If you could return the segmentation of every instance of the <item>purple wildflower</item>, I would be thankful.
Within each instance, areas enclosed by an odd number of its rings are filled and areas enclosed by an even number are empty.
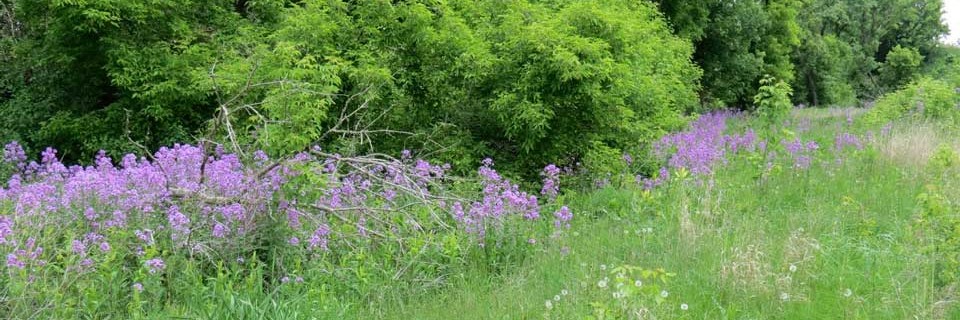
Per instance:
[[[838,153],[849,147],[851,147],[857,150],[863,150],[863,144],[859,138],[855,135],[848,133],[839,133],[835,136],[834,145],[834,151]]]
[[[725,145],[730,144],[731,137],[722,135],[726,125],[726,120],[732,115],[720,112],[702,115],[697,120],[690,124],[690,129],[668,135],[662,138],[654,144],[655,154],[667,158],[667,162],[670,168],[678,169],[683,168],[690,171],[694,176],[712,175],[714,165],[725,158],[726,152]],[[738,150],[753,139],[751,134],[736,138],[731,148]]]
[[[569,229],[569,221],[573,218],[573,214],[567,206],[562,206],[559,210],[554,213],[555,221],[555,225],[558,229],[565,224]]]
[[[3,160],[5,163],[20,164],[24,163],[27,159],[26,153],[24,151],[21,145],[16,141],[12,141],[5,145],[3,153]]]
[[[550,164],[544,168],[542,174],[544,176],[542,189],[541,190],[541,194],[551,201],[555,200],[559,192],[559,179],[560,169],[553,164]]]
[[[328,240],[327,238],[330,231],[329,227],[325,224],[321,224],[315,231],[308,241],[308,248],[313,249],[319,247],[324,250],[328,250],[327,244]]]
[[[74,253],[82,256],[86,254],[86,247],[81,241],[77,240],[73,240],[71,244],[71,251]]]
[[[809,141],[805,143],[798,138],[791,141],[784,141],[783,144],[787,152],[792,158],[794,163],[793,167],[797,169],[806,169],[810,167],[812,160],[812,153],[820,148],[814,141]]]
[[[145,264],[149,269],[150,274],[154,274],[158,272],[158,271],[162,271],[164,270],[166,266],[163,260],[159,258],[155,258],[146,261]]]
[[[6,238],[13,234],[13,220],[9,217],[5,215],[0,215],[0,245],[5,244],[11,243],[12,242]]]
[[[17,255],[13,253],[9,253],[7,256],[6,265],[7,267],[12,268],[24,269],[26,265],[24,262],[19,259],[18,255]]]
[[[178,206],[174,205],[169,208],[167,212],[167,216],[170,227],[173,229],[172,240],[177,241],[182,238],[191,232],[189,226],[190,222],[189,218],[180,211]]]
[[[227,227],[223,224],[218,222],[213,226],[212,235],[217,238],[224,238],[226,235],[227,231]]]

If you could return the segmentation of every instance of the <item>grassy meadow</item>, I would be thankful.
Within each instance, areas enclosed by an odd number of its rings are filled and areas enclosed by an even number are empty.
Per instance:
[[[41,163],[17,164],[1,202],[8,213],[0,217],[0,245],[10,248],[0,281],[0,310],[10,318],[271,319],[951,319],[960,317],[955,301],[960,265],[960,218],[955,214],[960,140],[955,129],[938,121],[906,118],[878,126],[863,121],[864,109],[794,109],[780,126],[765,127],[761,117],[727,112],[702,114],[686,129],[661,138],[650,153],[666,165],[652,177],[632,173],[640,165],[625,154],[620,171],[593,182],[551,165],[544,168],[540,199],[496,172],[492,159],[483,162],[476,178],[446,177],[443,168],[404,154],[400,159],[342,158],[316,149],[282,166],[270,166],[265,157],[248,165],[229,153],[205,160],[197,147],[179,146],[158,150],[154,160],[125,156],[116,167],[104,156],[92,167],[62,166],[48,149]],[[13,143],[4,152],[7,163],[24,157]]]
[[[796,170],[780,162],[760,174],[747,156],[734,157],[703,181],[677,181],[649,192],[631,185],[605,187],[595,191],[570,195],[566,201],[579,216],[564,238],[542,248],[514,269],[501,275],[464,273],[451,287],[410,302],[371,305],[368,316],[376,318],[411,319],[547,319],[599,318],[722,319],[952,319],[960,316],[956,303],[956,287],[939,284],[942,260],[932,256],[945,254],[930,248],[943,235],[919,220],[926,219],[917,197],[935,187],[942,195],[955,195],[958,189],[929,160],[939,145],[957,146],[957,135],[932,123],[899,122],[885,129],[858,126],[859,109],[806,109],[793,111],[791,131],[821,144],[809,170]],[[833,151],[834,136],[842,132],[874,136],[859,150]],[[625,282],[616,279],[625,265],[670,273],[666,281],[649,280],[627,271]],[[634,287],[638,278],[642,288],[655,287],[654,291],[628,291],[628,297],[617,297],[618,283]]]

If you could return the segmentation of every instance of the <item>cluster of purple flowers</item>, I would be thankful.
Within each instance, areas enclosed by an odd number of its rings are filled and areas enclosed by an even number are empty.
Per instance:
[[[799,138],[792,140],[786,140],[782,141],[785,150],[791,157],[793,161],[793,168],[800,169],[808,169],[812,163],[812,159],[813,153],[819,149],[819,145],[814,141],[808,141],[804,142]]]
[[[751,129],[747,129],[743,134],[737,133],[725,135],[721,138],[722,142],[730,153],[737,153],[742,151],[751,152],[756,151],[758,146],[756,133]]]
[[[226,153],[219,147],[209,153],[200,146],[180,145],[161,149],[148,158],[126,155],[116,163],[102,151],[89,166],[66,166],[58,160],[56,151],[48,148],[42,153],[40,162],[30,162],[20,145],[14,142],[4,148],[3,162],[12,174],[5,188],[0,188],[0,203],[10,204],[12,212],[0,215],[0,254],[6,254],[8,268],[26,269],[43,265],[52,257],[65,255],[78,266],[69,270],[93,270],[114,251],[133,253],[150,274],[164,272],[168,255],[199,256],[241,259],[247,242],[274,212],[285,218],[286,238],[291,246],[308,250],[330,251],[337,242],[348,237],[361,239],[372,234],[402,236],[406,228],[422,231],[444,225],[444,221],[423,221],[408,212],[411,204],[434,204],[451,213],[458,226],[482,239],[490,227],[500,228],[507,217],[516,216],[529,220],[538,220],[541,208],[537,195],[527,193],[493,169],[493,161],[487,158],[479,169],[482,191],[475,197],[449,196],[443,188],[449,165],[437,165],[415,158],[406,150],[400,159],[349,158],[323,154],[319,148],[295,156],[292,160],[275,166],[264,152],[255,152],[252,163],[244,163],[237,155]],[[548,201],[556,199],[559,193],[560,169],[551,164],[543,170],[542,197]],[[566,206],[554,214],[558,225],[569,225],[572,214]],[[28,237],[37,234],[47,234],[58,230],[64,231],[65,237]],[[64,252],[44,253],[43,246],[68,249]],[[307,172],[314,176],[299,180]],[[438,199],[450,199],[450,205]]]
[[[726,121],[730,113],[710,113],[701,116],[690,124],[690,128],[686,130],[667,135],[654,144],[655,155],[668,158],[667,162],[669,167],[673,169],[683,168],[690,171],[694,176],[711,174],[715,163],[724,157],[725,152],[723,134],[726,127]]]
[[[469,204],[464,209],[464,204],[458,201],[451,206],[455,220],[463,224],[467,232],[474,234],[481,240],[485,237],[488,227],[501,228],[504,219],[512,215],[517,214],[528,220],[537,220],[540,215],[540,205],[537,197],[520,190],[518,185],[503,177],[494,169],[492,159],[486,158],[478,170],[482,183],[482,199]],[[558,190],[560,169],[551,164],[544,169],[544,185],[540,192],[549,200],[556,199]]]
[[[645,189],[652,189],[664,183],[669,177],[672,171],[683,169],[695,177],[702,177],[711,175],[717,164],[726,163],[730,155],[742,152],[760,152],[766,154],[769,168],[778,157],[776,152],[768,152],[767,140],[760,140],[754,130],[748,129],[742,133],[726,134],[726,121],[737,114],[726,112],[704,114],[690,124],[689,129],[664,136],[654,144],[654,155],[665,160],[667,164],[653,177],[637,176],[637,182]],[[781,141],[785,153],[782,159],[791,162],[791,167],[800,170],[808,169],[812,164],[814,156],[821,147],[814,141],[805,141],[799,138]],[[840,133],[835,138],[833,150],[838,154],[849,149],[863,150],[865,141],[852,133]],[[811,125],[810,120],[805,118],[797,120],[797,129],[801,132],[808,131]],[[886,125],[880,135],[889,135],[890,125]],[[853,123],[852,116],[845,119],[847,124]],[[866,142],[871,139],[873,133],[867,133]]]
[[[567,206],[562,206],[559,210],[554,213],[555,221],[554,220],[555,227],[559,229],[559,228],[564,227],[569,228],[570,226],[569,221],[573,219],[573,214]]]
[[[26,268],[28,264],[34,264],[38,266],[42,266],[46,264],[46,260],[41,259],[42,255],[44,251],[42,247],[37,244],[34,237],[29,237],[26,241],[25,245],[16,249],[12,252],[7,254],[7,267],[22,269]]]
[[[862,150],[864,147],[863,143],[859,137],[853,134],[845,132],[836,134],[834,141],[834,151],[838,153],[848,148],[852,148],[856,150]]]
[[[5,146],[3,159],[7,166],[14,169],[6,188],[0,189],[0,201],[12,204],[13,212],[0,216],[0,252],[8,251],[8,265],[20,268],[30,265],[29,261],[39,261],[43,255],[39,242],[56,245],[51,239],[22,239],[31,234],[43,234],[51,230],[69,230],[83,236],[69,240],[71,251],[84,267],[92,265],[98,253],[90,248],[98,248],[101,255],[111,251],[113,247],[105,235],[121,233],[125,230],[134,230],[136,253],[156,244],[156,232],[166,236],[176,247],[193,250],[199,240],[208,241],[217,238],[227,241],[231,235],[243,235],[254,227],[256,215],[267,213],[269,201],[280,187],[285,177],[280,169],[261,172],[265,168],[244,166],[236,156],[220,152],[214,156],[206,156],[202,148],[186,145],[176,145],[171,148],[162,148],[153,155],[151,160],[130,155],[123,156],[117,167],[102,151],[91,166],[67,166],[58,161],[56,150],[49,148],[42,153],[40,162],[29,162],[21,146],[14,142]],[[214,235],[212,237],[193,237],[197,232]],[[160,266],[154,263],[153,270]]]
[[[147,260],[144,264],[148,269],[151,274],[158,273],[156,272],[163,271],[166,267],[166,265],[164,261],[160,258],[155,258]]]
[[[555,200],[559,192],[559,181],[560,169],[553,164],[551,164],[543,169],[542,176],[544,176],[542,189],[541,190],[541,194],[549,200]],[[629,157],[629,155],[625,155],[625,157]]]
[[[344,240],[348,235],[343,233],[329,218],[334,217],[341,223],[351,224],[358,237],[367,238],[372,234],[395,233],[401,232],[399,224],[409,224],[418,230],[425,221],[407,221],[398,224],[391,218],[378,217],[391,210],[401,210],[407,207],[402,203],[401,194],[423,201],[436,199],[435,190],[446,176],[449,165],[436,165],[421,159],[413,159],[412,152],[404,149],[400,159],[383,160],[370,158],[350,159],[337,154],[328,155],[321,162],[321,166],[314,173],[325,178],[323,185],[316,188],[322,194],[314,200],[303,196],[304,190],[292,195],[293,199],[279,201],[278,210],[286,214],[287,224],[294,234],[287,242],[293,246],[301,246],[301,238],[306,239],[305,248],[309,250],[330,250],[331,235]],[[317,160],[311,154],[302,160]],[[314,148],[314,154],[321,154],[318,148]]]
[[[671,170],[683,169],[688,171],[694,176],[708,176],[712,174],[715,166],[719,163],[726,163],[728,154],[735,154],[741,152],[753,152],[762,146],[764,142],[758,140],[756,133],[749,129],[742,133],[725,134],[727,120],[738,115],[730,112],[716,112],[702,115],[690,124],[689,129],[664,136],[654,144],[654,155],[667,160],[667,166],[660,169],[657,175],[652,178],[638,176],[636,181],[646,189],[650,189],[659,186],[669,178]]]

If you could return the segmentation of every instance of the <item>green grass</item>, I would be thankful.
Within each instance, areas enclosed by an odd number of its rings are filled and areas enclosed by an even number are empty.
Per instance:
[[[806,110],[795,116],[811,118],[811,129],[801,136],[819,141],[823,150],[811,170],[775,169],[762,183],[755,178],[756,168],[743,159],[736,159],[715,174],[712,186],[691,181],[673,183],[648,195],[633,187],[609,187],[588,193],[569,195],[565,201],[576,213],[574,226],[559,238],[539,243],[540,248],[515,269],[500,273],[467,270],[448,287],[407,301],[370,305],[362,316],[393,319],[474,319],[591,318],[599,308],[614,312],[622,299],[613,298],[611,287],[600,288],[598,284],[613,266],[628,265],[662,269],[675,274],[662,288],[670,293],[659,305],[652,297],[632,298],[625,314],[632,318],[635,310],[645,308],[660,318],[699,319],[859,319],[949,318],[960,316],[953,304],[950,286],[935,286],[934,263],[923,250],[924,241],[915,222],[918,196],[929,179],[920,166],[908,166],[887,157],[875,145],[851,154],[839,165],[830,150],[834,133],[846,129],[845,117],[834,111]],[[568,291],[548,309],[545,302],[564,290]],[[680,304],[688,304],[689,310],[680,310]]]

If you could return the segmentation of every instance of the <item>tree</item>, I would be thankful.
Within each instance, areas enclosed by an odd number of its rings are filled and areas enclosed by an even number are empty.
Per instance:
[[[225,96],[241,96],[228,110],[233,127],[253,129],[239,133],[237,145],[252,145],[281,155],[317,144],[340,153],[393,152],[410,148],[433,153],[434,157],[462,168],[472,168],[486,155],[498,159],[505,169],[533,176],[545,163],[574,164],[594,153],[642,148],[645,143],[684,123],[683,113],[697,107],[696,91],[700,70],[690,61],[691,45],[673,34],[652,5],[618,0],[574,1],[451,2],[415,1],[397,2],[373,1],[304,1],[302,5],[285,11],[284,18],[253,50],[239,41],[230,47],[215,72]],[[267,84],[253,88],[242,84]],[[212,91],[213,82],[203,85]]]
[[[891,50],[886,56],[886,60],[880,68],[880,73],[883,84],[886,88],[896,89],[912,81],[918,75],[923,57],[916,48],[905,48],[898,45]]]
[[[903,65],[906,61],[887,62],[888,56],[896,47],[914,48],[921,56],[933,51],[940,46],[936,39],[947,30],[940,19],[941,1],[872,0],[864,1],[845,0],[841,1],[812,0],[804,2],[797,18],[802,30],[802,43],[792,55],[799,77],[793,82],[798,94],[794,96],[796,102],[818,105],[838,103],[851,104],[853,99],[874,99],[886,90],[891,90],[904,83],[892,78],[909,75],[895,73],[894,68],[903,72],[916,67]],[[900,51],[896,59],[907,58]]]
[[[759,81],[764,74],[788,81],[794,78],[793,62],[789,56],[800,43],[797,17],[801,2],[792,0],[754,1],[709,1],[663,0],[658,2],[660,8],[671,23],[676,32],[694,42],[696,48],[694,58],[704,71],[701,97],[706,104],[748,108],[752,106],[752,99],[756,92]]]
[[[233,1],[209,1],[201,2],[176,0],[128,1],[4,1],[5,17],[15,20],[15,32],[4,32],[5,62],[1,67],[3,79],[0,83],[6,93],[0,104],[0,109],[9,116],[0,121],[0,137],[6,140],[17,139],[34,148],[49,145],[57,145],[67,159],[90,159],[100,148],[118,152],[137,150],[136,143],[152,149],[160,145],[192,140],[194,132],[208,120],[216,104],[213,92],[199,88],[196,84],[202,77],[194,71],[209,68],[216,60],[218,40],[229,37],[239,28],[254,28],[272,14],[262,5],[273,1],[257,1],[261,5],[237,7]],[[236,10],[242,10],[249,18],[243,18]]]

